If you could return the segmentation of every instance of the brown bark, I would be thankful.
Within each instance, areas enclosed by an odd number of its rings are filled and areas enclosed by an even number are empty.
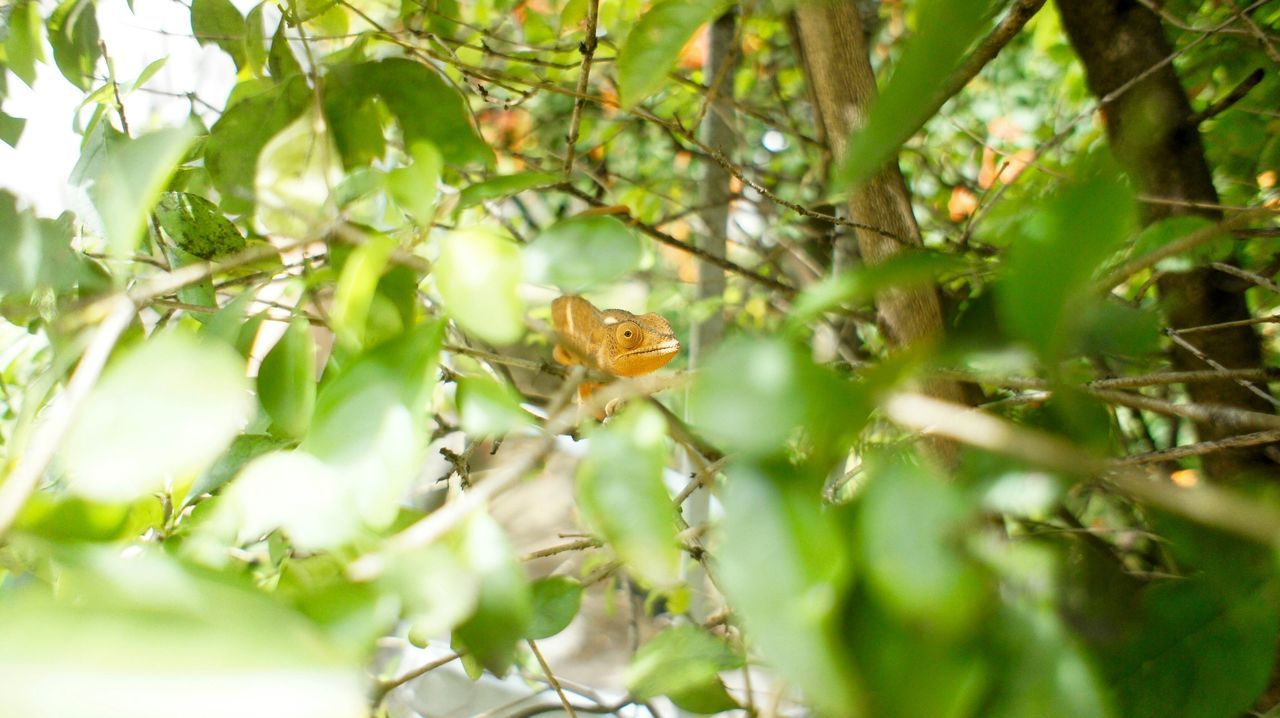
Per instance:
[[[1143,221],[1149,223],[1177,214],[1199,214],[1218,221],[1220,213],[1202,205],[1219,203],[1190,103],[1171,63],[1160,66],[1173,52],[1156,15],[1136,0],[1059,0],[1057,4],[1063,26],[1084,66],[1090,91],[1102,99],[1117,93],[1103,108],[1109,140],[1115,155],[1142,194],[1192,204],[1146,203],[1142,206]],[[1251,316],[1238,281],[1210,267],[1201,267],[1189,271],[1165,273],[1158,281],[1161,306],[1169,327],[1179,328],[1246,319]],[[1227,368],[1252,368],[1262,366],[1261,340],[1251,326],[1186,336],[1207,357]],[[1266,456],[1265,447],[1252,447],[1206,456],[1202,462],[1209,479],[1230,480],[1251,473],[1280,477],[1279,467]],[[1262,412],[1273,412],[1272,403],[1235,382],[1188,384],[1186,390],[1195,403],[1223,405]],[[1212,368],[1190,351],[1175,345],[1171,361],[1178,371]],[[1202,423],[1196,425],[1202,440],[1217,440],[1239,433],[1228,428]]]
[[[800,1],[794,12],[807,79],[834,156],[842,156],[851,130],[864,125],[869,108],[877,93],[860,16],[853,1]],[[910,203],[908,190],[896,160],[889,161],[881,171],[851,193],[849,200],[850,215],[856,221],[882,229],[889,235],[861,229],[855,231],[860,255],[867,264],[878,264],[921,245],[920,233]],[[896,347],[939,341],[943,332],[942,308],[936,287],[890,290],[876,296],[877,311],[889,342]],[[921,388],[929,396],[957,403],[966,403],[962,387],[955,381],[938,380],[929,382]],[[954,449],[948,447],[941,450],[942,459],[949,460]]]

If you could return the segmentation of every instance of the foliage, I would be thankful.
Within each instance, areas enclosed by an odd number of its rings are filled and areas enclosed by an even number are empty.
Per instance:
[[[1280,306],[1270,215],[1217,232],[1214,217],[1179,216],[1142,226],[1146,198],[1111,156],[1090,92],[1051,3],[939,112],[940,87],[1000,19],[1008,2],[883,3],[870,49],[885,90],[843,157],[830,155],[788,21],[789,3],[553,0],[256,3],[194,0],[188,30],[236,79],[227,97],[199,97],[200,87],[158,89],[162,58],[119,75],[94,0],[20,1],[1,9],[0,95],[47,64],[82,92],[76,212],[49,219],[0,190],[0,708],[3,716],[357,716],[388,711],[387,695],[420,674],[377,651],[388,635],[457,655],[473,678],[517,672],[597,714],[667,699],[685,711],[763,710],[766,698],[832,716],[1234,716],[1250,709],[1272,680],[1280,621],[1280,496],[1275,475],[1211,481],[1191,422],[1197,409],[1182,386],[1161,378],[1170,345],[1213,330],[1167,328],[1152,288],[1161,273],[1230,262],[1258,325]],[[1203,145],[1225,208],[1277,207],[1280,2],[1204,3],[1156,3],[1176,52],[1172,62],[1197,110],[1212,106],[1262,67],[1262,81],[1202,120]],[[609,383],[551,363],[549,301],[561,292],[668,317],[686,347],[670,378],[597,388],[581,411],[571,400],[580,382]],[[592,596],[632,596],[663,626],[630,656],[622,704],[561,687],[537,646],[582,620]],[[924,249],[881,265],[858,263],[842,205],[848,192],[896,156],[908,181]],[[584,537],[559,545],[549,530],[523,558],[502,495],[540,472],[568,476]],[[944,299],[946,331],[934,341],[899,347],[875,320],[875,301],[907,287],[937,287]],[[733,176],[728,256],[710,259],[702,247],[707,169],[724,164]],[[902,417],[892,402],[959,376],[985,413]],[[706,24],[731,9],[736,23],[732,73],[706,77]],[[714,150],[698,139],[712,96],[727,98],[737,144]],[[137,99],[186,102],[191,117],[170,127],[144,123]],[[1209,241],[1098,285],[1098,280],[1209,227]],[[1260,361],[1234,377],[1265,393],[1276,333],[1264,330]],[[694,284],[701,263],[728,271],[723,296],[702,296]],[[688,340],[716,316],[729,335],[715,347]],[[555,576],[529,572],[535,558],[575,555]],[[0,112],[0,141],[17,143],[24,120]],[[1249,412],[1239,428],[1276,430],[1274,415]],[[616,398],[603,426],[590,416]]]

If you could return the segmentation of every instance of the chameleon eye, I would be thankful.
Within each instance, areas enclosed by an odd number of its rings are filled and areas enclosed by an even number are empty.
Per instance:
[[[642,343],[644,335],[643,330],[637,323],[630,321],[625,321],[618,324],[615,329],[615,335],[618,345],[624,349],[634,349]]]

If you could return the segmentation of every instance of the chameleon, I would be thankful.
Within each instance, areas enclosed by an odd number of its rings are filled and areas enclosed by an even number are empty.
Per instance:
[[[559,363],[568,365],[581,364],[613,376],[632,377],[653,372],[673,359],[681,348],[668,321],[656,313],[637,315],[621,309],[600,310],[579,295],[560,296],[552,302],[552,319],[558,342],[553,351],[553,358]],[[589,383],[579,386],[579,400],[585,400],[595,387]]]

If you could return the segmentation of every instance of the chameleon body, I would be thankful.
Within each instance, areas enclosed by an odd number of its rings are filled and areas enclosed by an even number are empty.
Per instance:
[[[660,315],[653,313],[638,315],[619,309],[600,310],[582,297],[567,294],[552,302],[552,318],[558,341],[552,355],[561,364],[583,364],[611,375],[630,377],[649,373],[665,365],[678,353],[680,346],[668,321]]]

